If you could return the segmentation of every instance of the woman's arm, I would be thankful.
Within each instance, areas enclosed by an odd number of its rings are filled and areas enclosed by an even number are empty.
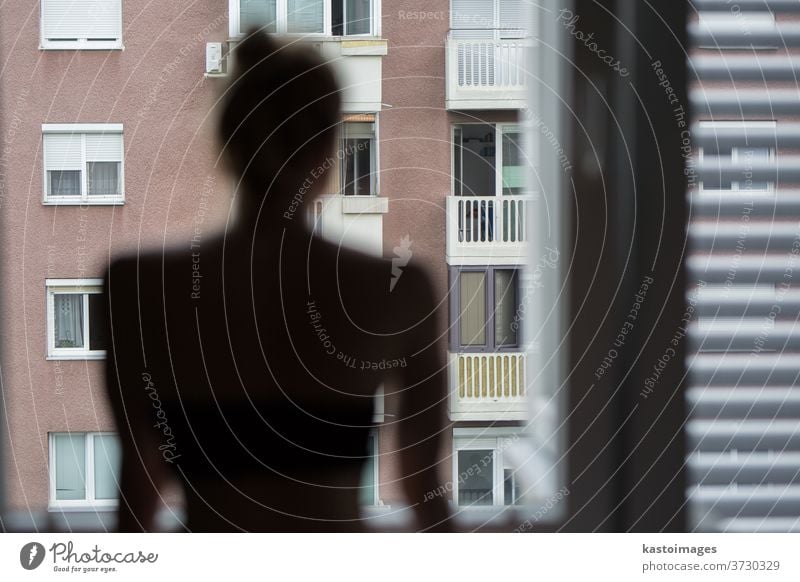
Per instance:
[[[447,500],[440,493],[442,483],[440,477],[440,453],[447,424],[446,415],[447,394],[445,365],[441,353],[440,333],[437,324],[437,305],[432,287],[426,274],[417,269],[404,273],[404,282],[408,291],[404,302],[413,301],[413,307],[407,304],[403,310],[413,318],[403,317],[407,330],[403,335],[403,349],[408,360],[408,366],[400,369],[401,388],[398,413],[399,440],[404,490],[415,511],[418,529],[422,531],[448,531],[450,527]]]

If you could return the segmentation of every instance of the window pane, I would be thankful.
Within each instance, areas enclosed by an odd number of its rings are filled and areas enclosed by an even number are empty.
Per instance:
[[[89,346],[90,350],[103,350],[107,349],[106,327],[105,315],[103,307],[103,295],[96,293],[88,294],[89,310]]]
[[[502,178],[502,193],[505,195],[519,195],[523,194],[523,190],[525,175],[522,135],[518,130],[504,130],[502,138],[502,153],[503,157]]]
[[[81,500],[86,498],[85,471],[86,467],[85,434],[68,435],[61,434],[53,436],[55,458],[50,461],[55,464],[56,500]]]
[[[80,170],[48,170],[48,196],[79,196],[81,193],[80,183],[81,175]]]
[[[121,461],[121,450],[117,435],[97,435],[93,437],[94,447],[94,465],[95,499],[118,499],[118,487],[119,469]]]
[[[518,302],[516,270],[511,269],[495,270],[495,283],[494,287],[495,299],[495,345],[500,346],[518,346],[518,328],[519,322],[515,322],[514,318],[519,308]]]
[[[276,0],[240,0],[240,32],[246,32],[253,27],[263,28],[265,32],[276,32]]]
[[[87,185],[88,195],[108,196],[121,194],[119,170],[120,162],[87,162]]]
[[[372,138],[347,138],[342,141],[345,160],[343,166],[344,174],[343,194],[348,195],[372,195]]]
[[[374,436],[370,436],[368,440],[368,447],[367,456],[363,466],[359,494],[359,501],[361,505],[375,505],[375,456],[377,453],[375,449],[376,440]]]
[[[461,272],[460,277],[460,312],[459,316],[460,336],[460,344],[464,346],[486,345],[486,272]]]
[[[371,8],[371,0],[345,0],[346,22],[345,34],[351,35],[356,34],[369,34],[371,30],[370,12]]]
[[[83,319],[83,294],[54,294],[54,347],[59,348],[84,348]]]
[[[493,450],[460,450],[458,454],[458,505],[493,505]]]
[[[521,494],[512,469],[504,469],[504,505],[521,505],[522,503]]]
[[[287,18],[287,28],[288,32],[299,33],[320,33],[324,32],[324,4],[322,0],[288,0],[287,7],[288,11]]]

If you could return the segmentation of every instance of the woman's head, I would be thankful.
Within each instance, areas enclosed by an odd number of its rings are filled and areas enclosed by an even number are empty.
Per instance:
[[[303,183],[312,178],[312,173],[326,158],[333,146],[340,117],[340,103],[339,90],[330,66],[308,46],[282,44],[263,32],[253,31],[234,49],[235,68],[234,75],[225,95],[219,126],[219,133],[229,165],[242,181],[243,194],[258,199],[266,195],[269,202],[289,202]],[[307,191],[314,192],[313,184]]]

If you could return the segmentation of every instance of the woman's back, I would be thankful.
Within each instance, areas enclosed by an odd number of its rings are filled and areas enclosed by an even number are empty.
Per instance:
[[[412,267],[390,293],[391,265],[290,230],[254,241],[237,237],[209,241],[198,248],[143,255],[114,262],[107,278],[115,335],[115,372],[131,384],[119,383],[132,393],[123,398],[129,413],[153,422],[137,435],[141,444],[160,450],[162,458],[183,482],[191,530],[342,530],[359,528],[357,500],[377,387],[393,375],[401,381],[437,373],[425,359],[431,357],[435,315],[426,278]]]

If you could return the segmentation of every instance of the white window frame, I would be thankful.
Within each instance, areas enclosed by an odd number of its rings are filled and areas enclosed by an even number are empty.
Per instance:
[[[122,38],[123,30],[123,0],[106,0],[106,2],[116,1],[120,3],[119,34],[117,40],[101,41],[93,41],[89,39],[79,39],[75,41],[55,41],[46,39],[44,35],[44,13],[46,3],[53,0],[41,0],[40,7],[40,50],[120,50],[124,49]]]
[[[714,129],[731,128],[742,128],[745,132],[749,129],[776,129],[777,122],[773,120],[768,120],[750,121],[747,120],[743,121],[699,121],[700,127],[706,127]],[[767,180],[767,187],[765,190],[747,189],[739,189],[740,181],[731,180],[731,189],[706,189],[701,180],[699,184],[699,193],[733,193],[731,192],[757,195],[761,196],[766,195],[770,195],[775,193],[775,186],[774,182]],[[731,162],[735,163],[739,162],[740,150],[749,149],[744,145],[740,147],[735,146],[731,148]],[[777,155],[774,148],[767,148],[769,151],[769,161],[775,161]],[[698,159],[702,165],[704,158],[704,151],[702,147],[698,149]]]
[[[277,0],[277,9],[276,28],[277,34],[306,37],[332,37],[332,0],[325,0],[323,19],[323,33],[290,33],[286,31],[287,23],[287,0]],[[371,0],[371,21],[370,32],[358,35],[345,35],[335,38],[360,38],[376,36],[380,36],[381,4],[380,0]],[[229,33],[232,38],[241,38],[245,33],[240,28],[240,0],[229,0]]]
[[[339,196],[350,198],[368,198],[375,197],[380,195],[380,172],[379,168],[380,158],[379,145],[380,141],[379,136],[379,130],[378,115],[373,112],[364,112],[375,116],[374,121],[370,122],[359,122],[343,121],[337,142],[341,150],[345,150],[342,146],[345,136],[345,128],[348,124],[355,123],[373,123],[373,130],[371,134],[366,132],[362,133],[348,134],[346,138],[364,138],[372,140],[371,147],[371,157],[370,162],[372,169],[370,178],[371,186],[371,193],[366,195],[344,195],[344,176],[345,168],[344,157],[340,161],[340,169],[341,175],[339,181]]]
[[[42,124],[42,199],[44,205],[123,205],[125,200],[125,154],[123,124],[101,123],[65,123],[53,124]],[[77,196],[52,196],[48,195],[47,170],[45,159],[45,137],[49,134],[76,134],[81,136],[81,147],[82,151],[81,164],[81,194]],[[88,194],[86,147],[86,134],[119,134],[121,142],[121,150],[119,175],[120,191],[119,195],[101,196]]]
[[[107,350],[92,350],[88,348],[90,344],[89,325],[88,294],[102,294],[103,286],[103,280],[99,278],[89,279],[47,279],[45,283],[46,287],[46,304],[47,360],[96,360],[105,359]],[[54,295],[64,293],[81,294],[85,295],[83,316],[85,341],[86,348],[56,348],[54,335],[55,323],[55,314]]]
[[[99,436],[119,436],[114,432],[105,431],[95,432],[71,431],[56,431],[48,433],[49,462],[48,466],[49,480],[49,492],[48,511],[79,511],[89,509],[101,509],[114,510],[119,506],[119,499],[95,499],[95,485],[94,476],[95,472],[94,457],[94,437]],[[85,445],[85,462],[86,498],[81,500],[56,500],[56,470],[55,437],[59,435],[69,435],[74,436],[83,434],[86,440]]]
[[[515,428],[488,427],[484,428],[453,428],[452,461],[453,504],[459,510],[484,510],[503,507],[512,508],[525,506],[520,504],[505,505],[504,500],[504,471],[508,468],[513,469],[505,454],[515,440],[525,438],[524,427]],[[491,450],[493,464],[492,487],[492,505],[458,505],[461,483],[459,482],[460,472],[469,468],[458,468],[458,452],[463,450]]]
[[[456,129],[463,126],[475,125],[492,126],[494,133],[495,163],[495,192],[494,196],[499,198],[503,196],[503,164],[502,141],[505,133],[518,133],[524,137],[524,129],[519,122],[503,122],[493,123],[471,122],[464,123],[460,122],[451,124],[451,172],[451,195],[456,195],[455,188],[457,178],[455,174],[455,149],[454,144]],[[463,176],[463,149],[461,165]],[[469,194],[466,196],[473,196]]]

